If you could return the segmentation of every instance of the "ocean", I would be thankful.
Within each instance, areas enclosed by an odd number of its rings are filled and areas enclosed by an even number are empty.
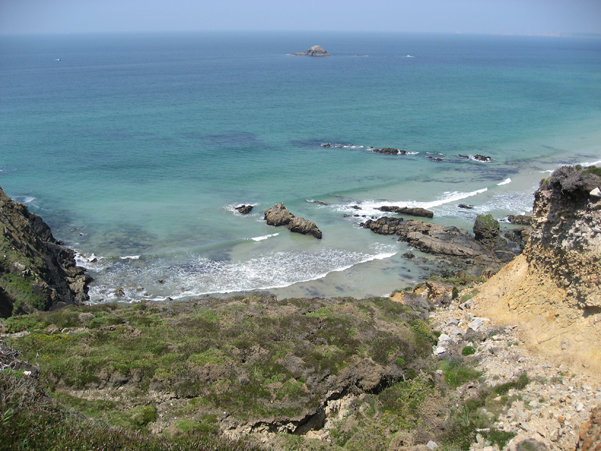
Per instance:
[[[384,205],[419,206],[433,210],[435,222],[471,229],[476,214],[491,212],[496,219],[530,212],[538,181],[563,164],[601,163],[601,39],[427,34],[361,33],[211,33],[194,33],[0,36],[0,187],[46,220],[56,236],[78,252],[78,260],[95,280],[90,289],[91,301],[188,299],[208,295],[266,290],[280,297],[349,296],[378,296],[421,281],[430,271],[402,257],[409,246],[359,227],[364,219],[385,215],[375,208]],[[282,201],[293,214],[315,221],[324,234],[322,240],[266,225],[261,212]],[[319,44],[333,56],[316,58],[289,55]],[[384,155],[369,151],[370,146],[404,148],[406,155]],[[233,210],[239,204],[254,204],[252,213],[244,216]],[[458,154],[491,156],[489,163],[460,158]],[[458,208],[459,202],[474,205],[472,211]]]

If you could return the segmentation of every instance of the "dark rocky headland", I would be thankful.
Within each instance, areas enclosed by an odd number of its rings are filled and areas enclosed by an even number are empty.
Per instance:
[[[74,252],[53,237],[50,229],[41,217],[28,211],[27,207],[10,199],[0,187],[0,224],[2,231],[0,238],[0,317],[7,317],[13,314],[29,313],[35,310],[49,310],[71,305],[80,305],[88,300],[88,285],[92,279],[85,274],[85,269],[76,265]]]
[[[598,405],[601,400],[601,301],[600,278],[601,169],[564,166],[539,184],[531,218],[512,218],[518,224],[501,226],[491,215],[478,215],[471,232],[430,222],[392,218],[366,221],[364,227],[408,242],[417,254],[432,255],[447,267],[446,274],[397,291],[387,298],[284,299],[257,293],[218,299],[208,298],[184,302],[84,305],[87,279],[82,269],[75,266],[72,252],[57,242],[41,219],[3,194],[0,218],[3,224],[3,280],[17,281],[21,291],[10,295],[13,316],[0,322],[0,448],[15,449],[266,449],[430,451],[437,448],[456,451],[593,450],[601,446]],[[290,226],[296,218],[281,203],[264,212],[268,224]],[[523,252],[502,238],[509,233],[522,239]],[[27,298],[36,293],[50,293],[47,298]],[[3,284],[2,296],[14,289]]]

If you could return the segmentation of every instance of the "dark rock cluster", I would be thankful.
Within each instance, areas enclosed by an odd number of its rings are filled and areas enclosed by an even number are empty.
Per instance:
[[[474,236],[466,230],[451,226],[444,226],[417,220],[405,221],[401,218],[391,218],[385,217],[374,220],[368,220],[360,225],[381,235],[399,235],[399,241],[406,242],[420,251],[437,256],[441,256],[457,258],[471,266],[471,270],[479,272],[486,268],[499,268],[513,259],[514,255],[508,247],[506,242],[500,235],[499,223],[489,215],[479,215],[474,225]]]
[[[411,216],[420,217],[433,218],[434,215],[432,211],[419,207],[412,208],[410,207],[385,206],[384,206],[377,209],[384,212],[390,212],[398,214],[403,214]]]

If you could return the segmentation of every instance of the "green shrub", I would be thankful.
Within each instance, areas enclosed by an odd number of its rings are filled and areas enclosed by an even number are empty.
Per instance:
[[[483,374],[475,370],[464,364],[463,359],[458,357],[451,357],[444,360],[441,365],[445,381],[450,388],[454,389],[472,380],[478,379]]]
[[[587,169],[583,172],[586,174],[588,173],[596,175],[601,177],[601,168],[599,168],[595,166],[593,166],[586,168]]]
[[[509,390],[514,389],[520,390],[525,388],[531,380],[527,377],[527,373],[522,373],[516,380],[508,382],[504,384],[499,385],[493,388],[494,393],[501,395],[502,394],[506,394]]]
[[[472,355],[476,353],[476,348],[475,348],[471,346],[465,346],[462,350],[462,354],[463,356],[467,356]]]

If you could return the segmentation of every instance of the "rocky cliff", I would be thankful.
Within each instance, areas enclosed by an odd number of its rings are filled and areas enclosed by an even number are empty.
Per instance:
[[[76,265],[73,251],[54,238],[49,227],[39,216],[28,211],[27,207],[11,199],[0,189],[0,317],[7,317],[17,313],[29,312],[34,309],[45,310],[57,308],[70,304],[80,304],[88,299],[87,286],[92,279],[85,274],[85,269]]]
[[[543,180],[535,194],[530,239],[523,252],[483,286],[476,302],[482,314],[494,317],[499,322],[525,324],[528,336],[523,337],[535,352],[548,356],[550,362],[555,361],[567,364],[574,369],[589,369],[594,372],[601,369],[601,355],[598,351],[601,341],[601,210],[601,168],[584,168],[578,167],[563,167],[555,171],[550,178]]]

